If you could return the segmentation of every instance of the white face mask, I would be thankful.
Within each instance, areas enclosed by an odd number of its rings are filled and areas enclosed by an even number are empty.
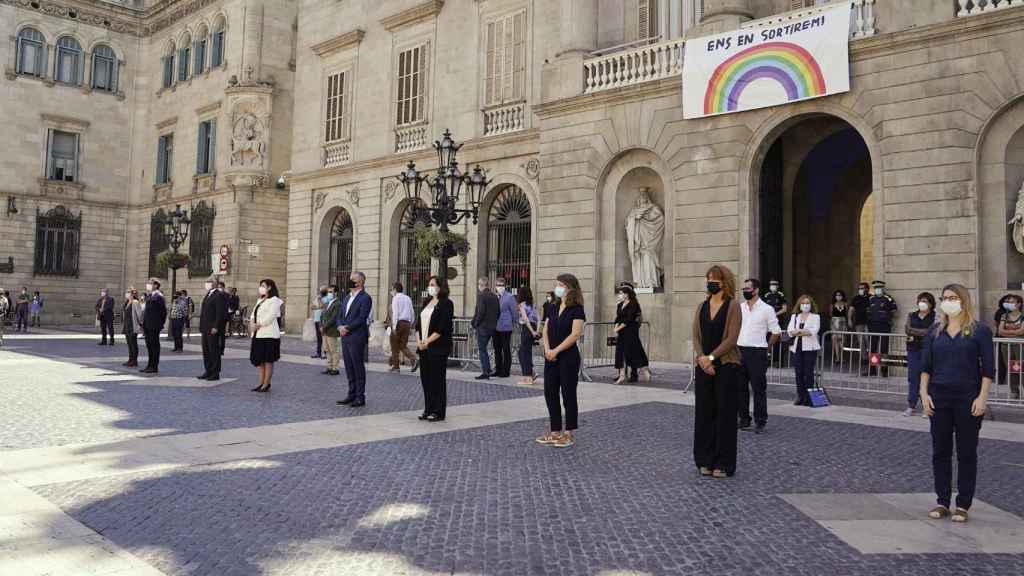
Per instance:
[[[626,300],[626,296],[625,294],[620,292],[620,293],[617,294],[617,301],[622,302]]]
[[[882,296],[883,294],[883,289],[881,288],[875,288],[874,291],[874,295],[877,296]]]
[[[950,317],[955,317],[960,315],[962,308],[960,301],[952,300],[943,300],[940,306],[943,313]]]
[[[428,287],[427,291],[429,296],[434,297],[436,297],[440,289],[436,286],[428,286]]]
[[[131,294],[130,292],[126,292],[124,295],[126,300],[130,300],[131,298]]]
[[[801,303],[800,308],[801,312],[805,313],[809,313],[811,310],[811,305],[808,303]]]
[[[567,291],[567,289],[563,286],[560,285],[555,287],[554,292],[556,297],[559,298],[564,298]]]
[[[862,288],[858,290],[858,294],[862,296],[866,295],[866,290]]]
[[[778,291],[778,286],[776,285],[770,285],[770,291],[773,292],[773,293]]]
[[[925,312],[929,311],[930,307],[929,303],[927,302],[923,301],[918,303],[918,307],[921,312]]]
[[[261,296],[266,296],[266,295],[268,291],[267,287],[262,285],[258,287],[258,291]]]
[[[498,285],[496,289],[499,294],[503,294],[505,292],[506,288],[506,287],[502,285]]]
[[[148,292],[152,292],[154,289],[154,285],[152,284],[146,284],[145,288]]]
[[[1009,312],[1015,311],[1017,308],[1017,303],[1013,302],[1007,302],[1003,304],[1004,309]]]
[[[208,292],[212,290],[213,289],[213,285],[211,282],[207,282],[204,286],[205,286],[205,290]]]

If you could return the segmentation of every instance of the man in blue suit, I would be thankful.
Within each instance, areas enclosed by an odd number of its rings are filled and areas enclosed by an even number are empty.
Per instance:
[[[364,291],[365,275],[361,272],[353,272],[348,282],[349,293],[342,301],[338,324],[341,340],[343,358],[349,389],[347,398],[337,401],[337,405],[349,405],[353,407],[365,407],[366,357],[369,335],[369,320],[372,309],[372,298]]]

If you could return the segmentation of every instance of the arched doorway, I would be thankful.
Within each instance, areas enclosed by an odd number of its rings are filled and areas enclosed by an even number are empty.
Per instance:
[[[330,227],[328,282],[343,290],[353,268],[353,225],[351,217],[347,210],[340,208],[337,213]]]
[[[402,283],[406,294],[410,296],[417,307],[427,294],[427,288],[431,272],[431,258],[419,258],[416,253],[416,237],[413,225],[416,218],[416,213],[411,202],[406,202],[401,211],[401,215],[395,223],[394,237],[397,241],[395,278]]]
[[[486,254],[485,275],[493,282],[499,277],[505,278],[508,286],[514,292],[523,286],[530,286],[531,274],[531,240],[532,214],[529,199],[522,189],[514,185],[510,185],[501,189],[491,203],[487,219]]]
[[[840,118],[826,115],[815,115],[795,121],[770,141],[761,166],[755,216],[757,223],[757,253],[753,255],[756,273],[764,283],[773,278],[781,281],[791,303],[799,294],[808,293],[821,304],[827,303],[834,289],[842,289],[849,293],[859,282],[873,280],[875,266],[874,223],[874,206],[870,204],[873,189],[871,156],[866,142],[855,128]]]

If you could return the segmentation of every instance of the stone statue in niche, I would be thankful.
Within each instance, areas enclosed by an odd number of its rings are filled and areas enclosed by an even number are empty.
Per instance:
[[[640,188],[640,195],[627,217],[625,225],[628,249],[632,267],[633,284],[637,288],[654,289],[661,288],[662,268],[660,261],[660,254],[665,232],[665,219],[663,211],[650,200],[648,187]]]
[[[1019,253],[1024,254],[1024,183],[1023,181],[1018,193],[1013,218],[1007,223],[1013,226],[1011,234],[1016,249]]]
[[[237,166],[263,168],[264,162],[265,143],[264,145],[261,122],[254,114],[247,112],[238,116],[234,122],[232,138],[231,166]]]

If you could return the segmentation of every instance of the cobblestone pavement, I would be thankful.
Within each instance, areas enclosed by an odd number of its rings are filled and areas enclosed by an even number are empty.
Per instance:
[[[269,574],[429,574],[587,575],[625,571],[645,574],[944,575],[988,574],[1024,574],[1024,555],[861,555],[779,498],[780,493],[926,492],[931,484],[927,434],[790,419],[773,435],[742,435],[738,476],[724,481],[699,478],[690,464],[692,409],[661,404],[646,404],[588,414],[575,448],[566,452],[540,446],[530,440],[544,425],[537,421],[287,455],[230,466],[204,466],[176,472],[134,475],[48,486],[36,490],[85,524],[168,574],[220,575]],[[1022,461],[1020,445],[985,440],[979,497],[1011,513],[1024,514],[1024,484],[1011,463]]]

